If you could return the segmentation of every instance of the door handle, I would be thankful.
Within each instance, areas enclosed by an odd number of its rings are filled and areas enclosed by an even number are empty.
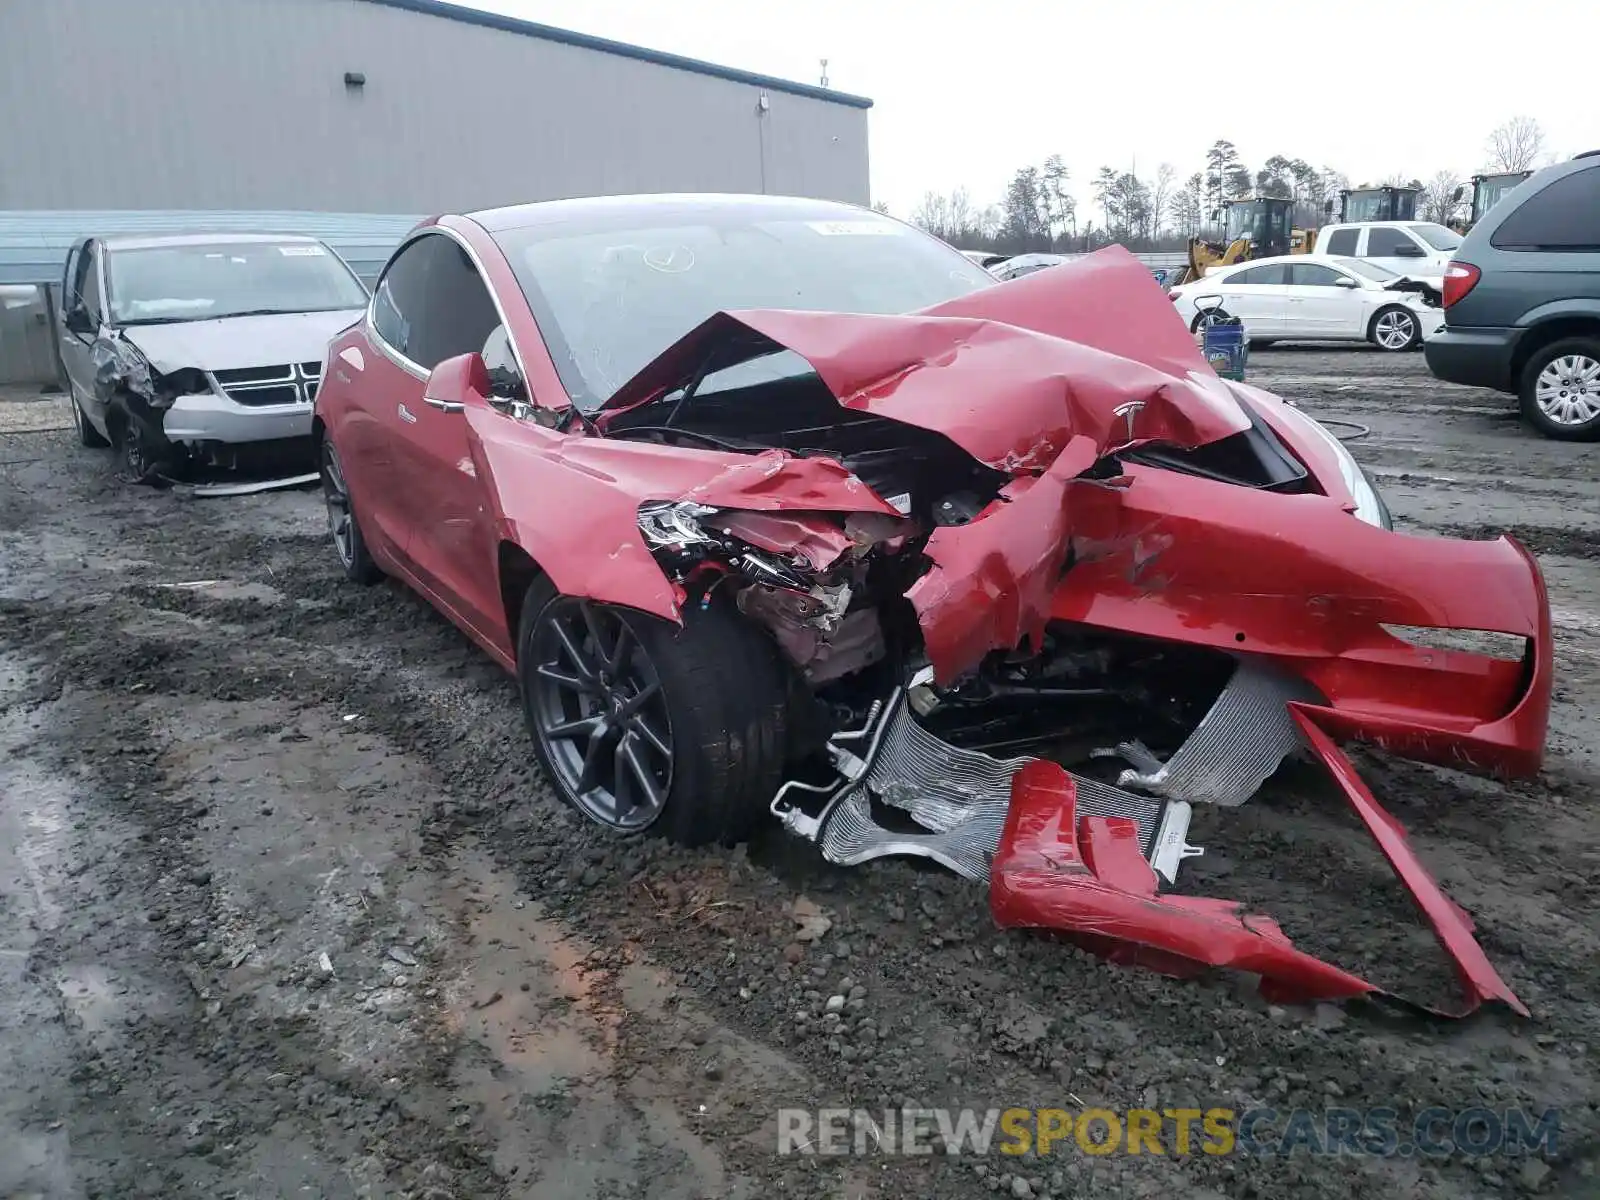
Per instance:
[[[401,419],[408,423],[415,423],[417,418],[403,403],[398,406],[398,414]]]
[[[463,412],[465,407],[464,403],[448,401],[434,397],[424,396],[425,403],[442,411],[454,413]]]

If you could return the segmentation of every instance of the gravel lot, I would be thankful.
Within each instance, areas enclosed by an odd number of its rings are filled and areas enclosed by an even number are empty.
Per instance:
[[[1251,381],[1302,401],[1313,415],[1371,425],[1356,445],[1405,529],[1483,537],[1509,527],[1541,556],[1551,588],[1560,651],[1551,757],[1539,782],[1504,786],[1368,755],[1367,776],[1457,901],[1473,913],[1490,956],[1535,1015],[1427,1025],[1361,1008],[1268,1009],[1231,978],[1187,984],[1109,965],[1043,939],[994,931],[981,889],[901,862],[835,871],[778,837],[729,853],[605,842],[554,803],[536,775],[510,681],[409,593],[342,583],[312,491],[193,501],[116,483],[108,454],[75,447],[60,397],[0,401],[0,1080],[0,1196],[59,1197],[897,1197],[1015,1196],[1467,1198],[1600,1193],[1599,827],[1592,812],[1600,775],[1600,449],[1549,443],[1522,430],[1502,397],[1437,384],[1418,355],[1282,349],[1252,355]],[[1171,1107],[1330,1106],[1561,1108],[1556,1158],[1176,1157],[929,1158],[775,1156],[776,1108],[900,1104]],[[1438,954],[1355,821],[1314,775],[1288,769],[1245,809],[1196,825],[1209,853],[1190,864],[1195,885],[1262,903],[1305,945],[1394,985],[1437,970]],[[832,919],[824,936],[805,944],[790,904],[802,895]],[[847,998],[837,1023],[822,1016],[830,996]]]

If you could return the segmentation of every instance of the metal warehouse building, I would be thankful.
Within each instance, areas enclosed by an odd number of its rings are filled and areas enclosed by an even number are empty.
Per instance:
[[[784,193],[865,203],[869,200],[866,99],[428,0],[4,0],[0,19],[0,209],[220,209],[419,213],[579,195],[658,191],[736,191]]]

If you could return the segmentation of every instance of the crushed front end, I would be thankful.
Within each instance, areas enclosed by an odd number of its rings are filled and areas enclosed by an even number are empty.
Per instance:
[[[723,314],[691,334],[624,388],[601,423],[606,437],[751,454],[752,462],[638,507],[638,539],[669,582],[672,605],[727,603],[768,630],[794,670],[791,776],[771,802],[778,820],[841,865],[893,854],[925,857],[988,887],[998,923],[1059,931],[1110,957],[1180,974],[1216,966],[1255,971],[1275,997],[1338,998],[1374,993],[1375,985],[1295,949],[1275,923],[1230,901],[1171,894],[1186,857],[1193,806],[1244,804],[1291,754],[1319,760],[1370,833],[1455,963],[1468,1011],[1489,1000],[1525,1011],[1473,940],[1471,919],[1442,893],[1339,747],[1346,740],[1469,771],[1528,776],[1541,764],[1553,670],[1548,603],[1536,562],[1513,541],[1469,542],[1396,534],[1367,476],[1329,431],[1275,396],[1217,380],[1148,273],[1128,255],[1108,252],[900,319],[801,313]],[[705,376],[781,352],[802,361],[737,388],[695,395]]]

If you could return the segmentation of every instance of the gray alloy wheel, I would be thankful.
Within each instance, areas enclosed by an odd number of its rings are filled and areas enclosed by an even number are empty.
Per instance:
[[[372,584],[382,577],[382,573],[367,548],[355,513],[348,484],[338,455],[330,437],[323,436],[319,448],[319,469],[330,535],[345,575],[355,583]]]
[[[558,596],[539,613],[532,637],[533,669],[528,698],[535,736],[559,788],[591,819],[619,833],[635,833],[652,826],[666,806],[674,775],[673,727],[656,666],[621,611],[575,598]]]

